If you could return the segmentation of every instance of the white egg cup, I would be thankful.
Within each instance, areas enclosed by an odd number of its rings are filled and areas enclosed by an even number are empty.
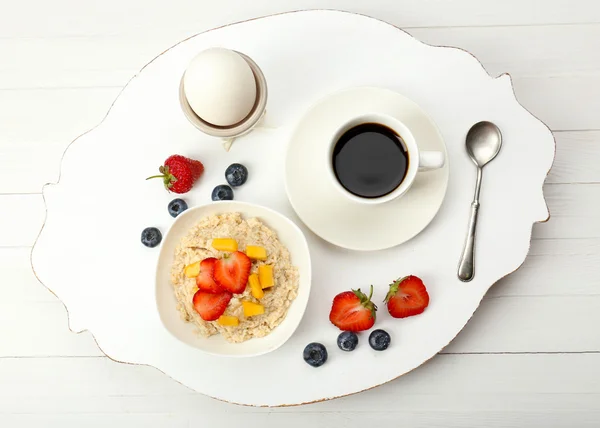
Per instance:
[[[227,126],[216,126],[204,120],[194,112],[185,95],[184,82],[185,72],[181,79],[179,90],[179,98],[181,107],[187,119],[199,130],[208,135],[221,138],[226,151],[228,151],[235,140],[255,129],[266,113],[266,107],[268,92],[266,79],[260,67],[249,57],[242,53],[235,51],[238,54],[247,62],[253,73],[255,79],[257,92],[256,100],[249,114],[241,121],[235,124]]]

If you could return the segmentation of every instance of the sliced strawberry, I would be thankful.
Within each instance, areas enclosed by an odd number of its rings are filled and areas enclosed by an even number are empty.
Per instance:
[[[251,260],[246,254],[237,251],[224,256],[223,259],[219,260],[215,263],[214,276],[215,282],[222,288],[232,293],[239,294],[243,293],[246,287],[251,268]]]
[[[424,284],[420,278],[411,275],[397,280],[390,284],[390,289],[385,299],[389,313],[396,318],[404,318],[422,313],[429,304],[429,295]]]
[[[200,263],[200,273],[196,278],[196,282],[198,289],[210,293],[220,293],[224,291],[214,280],[214,269],[217,258],[207,258]]]
[[[204,292],[205,291],[198,290],[193,297],[193,304],[195,309],[204,321],[213,321],[218,319],[225,311],[232,297],[231,293],[225,291],[217,294]]]
[[[373,286],[371,286],[370,293],[368,297],[359,289],[341,293],[335,296],[329,318],[331,322],[341,330],[358,332],[370,329],[374,325],[376,318],[376,312],[377,308],[371,300],[373,292]]]

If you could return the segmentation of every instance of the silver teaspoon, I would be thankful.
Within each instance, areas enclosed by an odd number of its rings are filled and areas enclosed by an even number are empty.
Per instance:
[[[482,177],[482,173],[483,167],[495,158],[501,149],[502,143],[502,136],[500,130],[494,123],[483,121],[472,126],[467,135],[466,140],[466,149],[470,157],[477,167],[477,176],[476,187],[473,201],[471,205],[471,213],[469,223],[467,236],[458,268],[458,276],[461,281],[467,282],[472,280],[474,276],[474,249],[478,212],[480,204],[479,199]]]

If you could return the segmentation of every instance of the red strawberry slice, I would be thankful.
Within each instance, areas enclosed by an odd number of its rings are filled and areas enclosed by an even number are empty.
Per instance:
[[[159,168],[160,175],[156,175],[146,179],[157,178],[162,178],[166,189],[175,193],[186,193],[191,189],[194,183],[202,174],[204,170],[203,164],[199,161],[179,155],[173,155],[165,160],[164,165]]]
[[[217,294],[204,292],[205,291],[198,290],[193,297],[193,306],[203,320],[208,321],[213,321],[218,319],[225,311],[232,297],[231,293],[225,291]]]
[[[404,318],[422,313],[429,304],[429,295],[424,284],[420,278],[411,275],[397,280],[390,284],[390,289],[385,299],[389,313],[396,318]]]
[[[376,320],[376,313],[377,307],[371,300],[373,292],[373,286],[370,287],[370,294],[368,297],[359,289],[341,293],[335,296],[329,317],[330,321],[341,330],[357,332],[370,329],[374,324]]]
[[[214,267],[217,260],[216,258],[207,258],[200,263],[200,273],[196,278],[196,282],[198,289],[210,293],[216,294],[225,291],[221,287],[217,285],[213,278],[214,272]]]
[[[222,288],[232,293],[238,294],[243,293],[246,287],[251,268],[251,260],[246,254],[237,251],[230,254],[225,255],[223,259],[219,260],[215,263],[214,276],[215,282]]]

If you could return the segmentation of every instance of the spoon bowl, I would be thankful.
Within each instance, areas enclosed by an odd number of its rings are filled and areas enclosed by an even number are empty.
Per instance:
[[[477,166],[482,168],[488,163],[496,157],[500,150],[502,145],[502,136],[500,130],[494,123],[483,121],[474,125],[469,131],[466,138],[466,148],[470,157]]]

